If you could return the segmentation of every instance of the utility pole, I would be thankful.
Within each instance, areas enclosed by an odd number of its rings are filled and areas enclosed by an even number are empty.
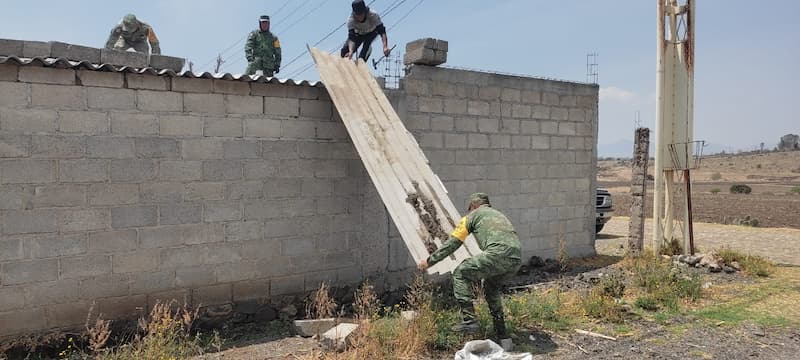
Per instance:
[[[216,60],[215,73],[219,73],[220,72],[220,68],[223,63],[225,63],[226,62],[222,59],[221,54],[218,54],[218,56]]]
[[[692,246],[691,209],[691,192],[689,170],[695,166],[695,143],[693,139],[693,118],[695,43],[695,0],[657,0],[657,98],[655,164],[653,251],[658,254],[665,241],[672,241],[678,218],[683,221],[679,229],[684,235],[684,249],[691,251]],[[675,183],[676,176],[681,173],[687,189],[680,195],[682,204],[676,201],[677,195]]]

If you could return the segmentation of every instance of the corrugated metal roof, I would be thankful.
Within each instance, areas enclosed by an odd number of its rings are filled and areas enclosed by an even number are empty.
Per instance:
[[[43,58],[39,57],[31,58],[21,58],[14,56],[0,56],[0,64],[10,63],[22,66],[38,66],[80,70],[81,69],[97,71],[124,73],[147,74],[159,76],[190,78],[198,78],[249,82],[266,83],[273,83],[286,84],[300,86],[323,87],[322,83],[318,81],[314,81],[286,79],[279,79],[276,77],[268,77],[261,75],[253,75],[222,73],[212,73],[206,72],[200,73],[196,73],[189,71],[183,71],[179,73],[169,69],[159,70],[152,68],[136,68],[124,66],[117,66],[109,64],[95,64],[85,61],[73,61],[63,58]]]

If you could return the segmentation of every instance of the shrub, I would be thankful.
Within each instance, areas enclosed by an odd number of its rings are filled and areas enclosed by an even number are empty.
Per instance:
[[[321,283],[319,288],[308,300],[306,306],[306,316],[311,319],[316,319],[329,318],[334,315],[334,311],[337,305],[329,293],[329,288],[325,282]]]
[[[792,193],[800,195],[800,186],[796,186],[794,187],[789,191]]]
[[[673,238],[672,240],[665,243],[665,246],[662,246],[660,253],[662,255],[666,255],[670,256],[683,254],[683,250],[682,245],[677,239]]]
[[[718,188],[714,188],[709,191],[713,194],[717,194],[721,192],[722,191]]]
[[[735,194],[749,194],[752,192],[752,188],[750,186],[743,184],[735,184],[730,187],[730,193]]]
[[[624,320],[624,311],[621,305],[613,298],[605,294],[602,288],[596,287],[581,298],[580,302],[581,308],[586,316],[601,320],[617,323]]]
[[[711,176],[711,180],[712,180],[716,181],[721,179],[722,177],[720,173],[718,172],[713,172]]]
[[[773,274],[776,268],[773,263],[759,256],[751,255],[747,255],[729,248],[724,248],[719,250],[718,254],[724,264],[730,266],[733,262],[737,262],[741,266],[742,270],[748,274],[763,277],[767,277]]]
[[[626,286],[622,277],[618,275],[610,275],[601,279],[599,286],[604,294],[613,298],[622,298]]]
[[[698,300],[701,296],[702,280],[697,274],[686,274],[677,269],[672,267],[669,262],[662,261],[659,259],[649,259],[643,258],[634,260],[627,266],[633,273],[633,284],[640,288],[646,294],[641,298],[648,297],[658,302],[659,306],[665,307],[671,310],[676,310],[681,299],[692,301]],[[645,302],[649,300],[641,300]]]
[[[638,297],[635,301],[634,305],[639,308],[650,311],[655,311],[659,309],[659,305],[657,300],[650,296],[645,295],[645,296]]]

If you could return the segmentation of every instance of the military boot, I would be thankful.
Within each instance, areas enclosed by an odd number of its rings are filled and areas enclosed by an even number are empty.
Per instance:
[[[508,334],[504,319],[504,316],[501,311],[499,314],[492,314],[493,323],[496,336],[502,348],[506,351],[513,351],[513,343]]]
[[[474,309],[472,302],[459,302],[460,311],[462,316],[462,322],[453,326],[451,329],[454,331],[464,333],[474,333],[479,330],[479,326]]]

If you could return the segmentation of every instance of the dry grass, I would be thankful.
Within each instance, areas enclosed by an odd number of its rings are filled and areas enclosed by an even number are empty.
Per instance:
[[[337,304],[330,294],[330,290],[327,283],[323,282],[317,291],[312,294],[307,303],[306,308],[306,314],[309,319],[320,319],[333,317]]]
[[[374,287],[366,280],[356,291],[353,305],[355,314],[357,319],[362,321],[377,318],[380,307],[380,302],[374,290]]]
[[[111,322],[107,320],[102,320],[102,314],[99,314],[94,323],[90,327],[94,304],[93,304],[88,313],[85,325],[86,332],[89,343],[89,348],[93,353],[97,353],[106,346],[111,334],[110,328]]]
[[[717,252],[723,263],[730,266],[734,262],[738,262],[742,268],[743,271],[750,275],[762,277],[768,277],[776,272],[775,264],[761,257],[742,253],[728,248],[723,248]]]

